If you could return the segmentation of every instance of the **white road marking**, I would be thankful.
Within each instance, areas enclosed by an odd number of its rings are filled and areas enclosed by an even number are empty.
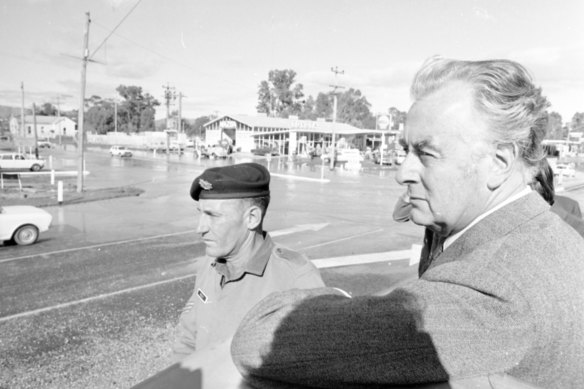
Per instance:
[[[358,265],[365,264],[388,261],[395,261],[407,259],[410,259],[411,250],[400,250],[396,251],[364,254],[348,256],[319,259],[312,260],[316,267],[320,269],[325,268],[345,266]]]
[[[353,235],[344,238],[336,239],[331,241],[325,242],[320,243],[315,245],[304,247],[303,250],[319,247],[343,241],[348,240],[367,235],[380,232],[384,230],[381,228],[379,229],[370,231],[366,231],[366,232]]]
[[[276,177],[287,179],[298,180],[306,181],[319,182],[326,183],[330,182],[330,179],[323,179],[306,177],[290,175],[280,174],[274,173],[270,173],[271,176]]]
[[[23,259],[63,253],[78,251],[96,248],[111,246],[122,244],[142,241],[187,234],[196,233],[196,230],[187,230],[187,231],[165,234],[151,236],[147,237],[131,239],[119,241],[98,244],[67,249],[59,250],[54,251],[34,254],[18,257],[4,259],[0,260],[0,263],[3,263]]]
[[[318,231],[326,227],[330,223],[323,223],[319,224],[303,224],[299,225],[286,229],[277,230],[269,233],[271,237],[275,237],[309,230]]]
[[[0,322],[2,322],[33,315],[53,310],[64,308],[79,304],[95,301],[96,300],[118,295],[143,289],[182,280],[188,278],[194,277],[196,275],[192,274],[156,282],[124,289],[117,291],[98,295],[82,299],[60,304],[24,312],[3,317],[0,318]]]

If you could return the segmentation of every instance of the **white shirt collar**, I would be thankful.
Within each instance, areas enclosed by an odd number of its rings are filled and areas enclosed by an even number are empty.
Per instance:
[[[444,250],[448,247],[465,232],[480,221],[489,215],[520,198],[529,194],[533,190],[527,186],[523,190],[508,198],[492,208],[480,215],[476,218],[468,225],[462,230],[457,233],[446,238],[443,245]]]

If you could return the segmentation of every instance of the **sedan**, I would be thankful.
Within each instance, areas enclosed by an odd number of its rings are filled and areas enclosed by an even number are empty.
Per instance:
[[[123,146],[112,146],[110,149],[110,154],[113,156],[128,157],[132,157],[132,152],[127,148]]]
[[[2,153],[0,156],[0,170],[30,170],[35,172],[41,170],[45,165],[45,161],[42,159],[38,159],[33,156],[26,155],[21,153]]]
[[[12,241],[19,245],[29,245],[34,243],[38,240],[40,232],[44,232],[48,230],[52,221],[52,215],[45,210],[32,206],[0,206],[0,241]]]

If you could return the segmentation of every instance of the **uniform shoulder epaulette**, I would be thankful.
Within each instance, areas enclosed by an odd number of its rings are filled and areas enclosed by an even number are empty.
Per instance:
[[[305,255],[296,251],[287,248],[281,247],[276,247],[273,252],[279,257],[286,260],[291,263],[299,265],[306,263],[306,259]]]

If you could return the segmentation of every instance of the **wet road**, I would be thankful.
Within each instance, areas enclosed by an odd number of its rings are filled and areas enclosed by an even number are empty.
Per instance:
[[[207,167],[232,162],[199,160],[188,154],[181,157],[139,153],[132,159],[111,158],[105,151],[89,150],[86,154],[87,175],[84,185],[86,189],[131,185],[144,189],[144,194],[140,196],[45,208],[54,216],[53,226],[36,245],[27,247],[7,246],[0,249],[0,318],[57,306],[89,298],[192,275],[193,259],[203,254],[204,249],[195,230],[197,221],[195,202],[190,199],[188,192],[192,180]],[[275,159],[269,165],[272,174],[272,199],[264,227],[273,234],[277,242],[305,253],[312,259],[407,249],[420,240],[421,229],[410,224],[398,225],[391,220],[391,211],[395,200],[402,190],[393,179],[394,170],[387,169],[369,175],[339,168],[333,171],[315,166],[302,166]],[[52,161],[56,169],[75,169],[75,153],[54,153]],[[349,289],[359,290],[358,286],[346,285]],[[252,160],[248,157],[235,161],[242,162]],[[367,266],[361,272],[368,273]]]

